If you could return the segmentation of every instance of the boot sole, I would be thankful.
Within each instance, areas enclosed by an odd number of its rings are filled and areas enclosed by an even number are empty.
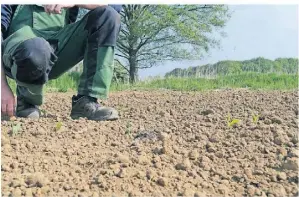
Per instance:
[[[117,113],[112,112],[112,114],[111,115],[98,118],[88,118],[82,114],[76,113],[71,113],[71,115],[70,115],[72,119],[87,118],[88,120],[99,121],[113,121],[119,119],[119,117]]]
[[[40,114],[39,111],[34,111],[28,114],[28,112],[22,112],[24,113],[20,112],[17,112],[16,115],[17,117],[24,118],[34,119],[38,119],[40,118]]]

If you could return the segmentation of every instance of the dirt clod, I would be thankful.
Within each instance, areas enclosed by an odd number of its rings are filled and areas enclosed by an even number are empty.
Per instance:
[[[181,163],[179,163],[174,167],[178,170],[184,170],[184,171],[188,169],[190,169],[191,165],[189,160],[187,159],[186,159]]]
[[[165,185],[166,187],[168,183],[167,179],[163,178],[158,178],[157,183],[158,184],[161,186],[165,187]]]
[[[273,123],[282,124],[283,120],[279,117],[278,116],[274,116],[274,118],[273,116],[271,120],[272,122]]]
[[[26,181],[25,181],[29,188],[30,187],[41,187],[45,186],[48,182],[47,178],[41,173],[34,173],[36,174],[32,174],[28,175]]]
[[[287,176],[285,172],[282,172],[277,175],[278,180],[286,180],[287,178]]]
[[[287,161],[282,164],[282,169],[287,170],[298,171],[298,163],[297,158],[293,157],[295,158],[288,158]]]
[[[281,184],[273,184],[271,188],[269,189],[268,193],[271,194],[276,197],[286,196],[286,192],[284,188]]]
[[[11,192],[11,196],[16,197],[21,197],[22,196],[22,192],[21,189],[17,188],[16,188]]]

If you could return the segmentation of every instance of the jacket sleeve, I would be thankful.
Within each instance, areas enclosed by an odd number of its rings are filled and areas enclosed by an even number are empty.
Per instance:
[[[108,5],[111,6],[113,8],[119,13],[122,11],[122,5]]]
[[[4,34],[7,30],[9,26],[12,16],[12,9],[10,5],[3,5],[2,3],[1,8],[1,37],[3,36],[3,32]]]

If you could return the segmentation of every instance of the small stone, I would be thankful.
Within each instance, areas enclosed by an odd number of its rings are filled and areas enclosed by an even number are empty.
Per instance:
[[[260,196],[262,195],[262,190],[258,188],[255,188],[255,195]]]
[[[42,194],[46,194],[50,191],[50,187],[49,186],[45,186],[41,188],[41,192]]]
[[[288,156],[291,157],[299,157],[299,151],[296,149],[292,149],[289,154]]]
[[[1,146],[3,146],[10,143],[10,141],[7,137],[3,135],[1,138]]]
[[[130,158],[128,156],[124,155],[119,155],[118,158],[118,162],[123,163],[130,163]]]
[[[64,185],[63,188],[65,191],[71,190],[73,188],[69,185]]]
[[[33,144],[31,142],[27,142],[25,146],[26,146],[26,148],[30,150],[31,149],[33,148]]]
[[[223,185],[225,184],[221,184],[218,186],[218,190],[220,194],[224,195],[228,195],[229,190],[228,190],[227,186]]]
[[[163,178],[158,178],[157,183],[159,185],[164,187],[168,185],[168,183],[167,179]]]
[[[258,169],[257,168],[254,172],[255,175],[263,175],[264,173],[262,170]]]
[[[298,171],[298,165],[297,158],[293,157],[294,158],[288,158],[286,162],[282,164],[282,169],[287,170]]]
[[[18,167],[18,163],[16,162],[14,162],[10,164],[10,168],[15,169]]]
[[[273,175],[272,174],[270,178],[272,182],[277,182],[277,176]]]
[[[161,153],[159,154],[165,154],[169,153],[169,148],[165,145],[164,144],[162,148],[161,148],[159,152]]]
[[[32,189],[30,188],[26,188],[25,192],[25,196],[28,197],[32,197],[33,195]]]
[[[274,183],[276,184],[271,185],[273,186],[268,190],[268,193],[273,195],[276,196],[280,196],[278,197],[282,196],[286,196],[286,192],[283,186],[280,184]]]
[[[21,197],[22,195],[22,191],[18,188],[16,188],[12,191],[11,195],[14,197]]]
[[[121,168],[116,174],[116,176],[120,178],[124,178],[126,174],[125,169]]]
[[[210,163],[211,162],[210,158],[209,158],[206,156],[202,156],[201,161],[201,162],[205,162]]]
[[[207,171],[203,171],[199,172],[200,175],[204,180],[208,180],[209,176],[209,172]]]
[[[149,163],[150,163],[148,158],[144,155],[140,155],[138,158],[138,163],[141,164],[145,165]]]
[[[263,190],[261,193],[261,197],[267,197],[267,195]]]
[[[92,197],[99,197],[100,196],[97,192],[93,192],[91,196]]]
[[[26,184],[30,187],[41,187],[45,186],[48,182],[48,179],[46,177],[45,178],[43,174],[39,173],[34,173],[36,174],[29,175],[26,180]]]
[[[1,170],[5,172],[7,172],[11,171],[11,169],[7,164],[3,164],[2,166],[1,164]]]
[[[270,125],[272,123],[270,119],[266,118],[264,121],[264,122],[266,125]]]
[[[144,177],[146,177],[145,173],[142,171],[137,171],[135,174],[136,177],[140,179],[144,179]]]
[[[251,179],[253,178],[252,171],[252,170],[248,168],[244,170],[245,173],[248,178]]]
[[[208,109],[201,111],[202,116],[203,115],[207,115],[215,113],[214,112],[214,111],[210,109]]]
[[[292,143],[297,144],[298,142],[298,136],[296,135],[297,136],[293,136],[291,140]]]
[[[154,178],[155,174],[152,170],[147,170],[146,173],[147,180],[148,178],[150,180]]]
[[[212,147],[209,147],[207,151],[210,153],[212,153],[216,152],[216,148]]]
[[[191,165],[189,160],[187,159],[186,159],[181,163],[179,163],[175,166],[176,170],[184,170],[184,171],[191,168]]]
[[[280,117],[275,116],[271,118],[272,123],[282,124],[283,121],[282,120]]]
[[[154,165],[155,168],[161,169],[162,167],[162,166],[160,162],[156,162]]]
[[[158,135],[158,139],[162,141],[163,142],[168,140],[169,139],[169,135],[167,133],[163,132],[159,132]]]
[[[195,192],[194,194],[194,197],[206,197],[207,196],[205,192],[203,191],[199,192]]]
[[[8,152],[12,150],[12,149],[11,145],[7,143],[7,144],[2,145],[2,151],[4,151]]]
[[[189,188],[185,188],[184,193],[183,191],[183,196],[187,197],[194,196],[194,192]]]
[[[225,156],[224,153],[223,153],[219,151],[215,153],[215,156],[219,158],[223,158]]]
[[[203,168],[205,171],[209,171],[211,169],[210,164],[209,162],[201,162],[200,164],[199,162],[199,167]]]
[[[247,186],[247,191],[249,195],[250,196],[254,196],[256,190],[254,186],[250,185]]]
[[[24,180],[16,179],[18,180],[13,180],[10,185],[10,187],[15,187],[13,188],[24,186]]]
[[[160,111],[159,114],[160,116],[164,117],[166,114],[166,112],[164,111]]]
[[[281,136],[276,136],[274,139],[274,143],[278,145],[282,145],[285,141],[284,140]]]
[[[219,141],[219,139],[215,136],[213,136],[209,138],[209,141],[213,143],[218,143]]]
[[[285,172],[282,172],[277,175],[278,180],[287,180],[287,176]]]

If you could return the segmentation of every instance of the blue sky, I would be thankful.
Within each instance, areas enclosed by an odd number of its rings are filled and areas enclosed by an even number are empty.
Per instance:
[[[186,68],[190,66],[196,66],[228,59],[233,60],[245,60],[261,56],[273,60],[279,57],[298,57],[298,5],[230,5],[229,7],[233,12],[232,16],[224,29],[227,35],[226,37],[221,39],[221,49],[212,49],[204,59],[195,61],[170,62],[166,62],[161,65],[139,71],[140,78],[144,78],[150,76],[164,76],[165,73],[177,68]]]

